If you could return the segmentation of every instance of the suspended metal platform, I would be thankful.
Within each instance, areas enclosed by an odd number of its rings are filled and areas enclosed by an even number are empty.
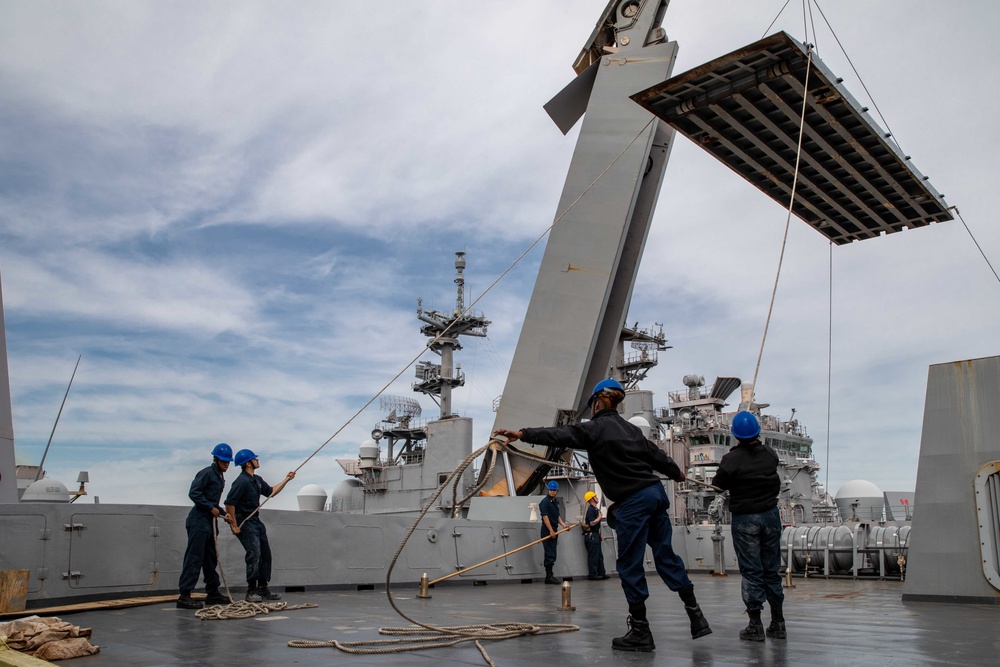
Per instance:
[[[782,31],[631,96],[634,100],[719,159],[785,208],[792,193],[808,58],[807,48]],[[953,219],[942,197],[867,113],[813,52],[810,67],[801,160],[792,212],[838,245]]]

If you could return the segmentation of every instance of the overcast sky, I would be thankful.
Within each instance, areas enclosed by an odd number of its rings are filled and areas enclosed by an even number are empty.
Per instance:
[[[336,432],[425,346],[414,314],[419,296],[429,309],[454,307],[454,250],[467,251],[469,299],[481,293],[552,221],[577,134],[561,135],[541,107],[574,76],[571,66],[606,4],[605,0],[457,2],[63,2],[0,0],[0,250],[16,446],[19,463],[39,462],[78,354],[82,360],[44,467],[71,487],[79,470],[90,471],[90,492],[103,502],[187,504],[187,485],[220,440],[261,454],[261,476],[274,484]],[[928,365],[999,354],[1000,286],[960,221],[945,223],[833,249],[817,231],[794,219],[756,393],[786,419],[793,407],[815,440],[815,453],[834,493],[847,480],[866,478],[886,490],[911,490],[915,482]],[[999,4],[992,2],[828,0],[820,5],[903,150],[963,217],[994,266],[1000,267],[1000,228],[988,194],[996,190]],[[753,376],[784,228],[786,211],[682,137],[673,150],[628,319],[648,326],[660,321],[672,346],[645,383],[661,408],[686,374]],[[476,419],[476,447],[485,443],[541,255],[541,245],[476,306],[493,321],[488,340],[468,339],[459,357],[469,383],[455,394],[454,409]],[[802,2],[792,2],[768,32],[785,0],[673,0],[663,25],[680,47],[675,75],[780,29],[805,40]],[[331,489],[344,478],[335,458],[350,458],[382,415],[377,400],[310,462],[272,507],[296,507],[295,494],[307,482]],[[814,10],[818,55],[864,104],[870,103],[832,33]],[[431,400],[411,392],[411,369],[387,393],[419,399],[427,417],[437,413]]]

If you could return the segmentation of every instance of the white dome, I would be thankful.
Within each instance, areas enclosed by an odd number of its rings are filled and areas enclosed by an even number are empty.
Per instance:
[[[43,478],[32,483],[26,488],[22,497],[22,502],[35,502],[66,503],[70,503],[70,496],[67,488],[63,483],[53,479]]]
[[[835,502],[841,517],[845,521],[879,521],[883,519],[885,514],[885,506],[883,493],[876,485],[865,480],[852,480],[842,485],[835,496]]]
[[[866,480],[862,480],[858,479],[847,482],[842,485],[835,495],[835,499],[850,499],[871,498],[876,497],[880,499],[884,496],[881,489],[873,483]]]
[[[647,419],[640,415],[636,415],[628,419],[629,422],[639,427],[645,437],[649,439],[651,432],[651,426]]]
[[[327,497],[327,493],[324,488],[317,484],[308,484],[303,487],[297,495],[299,509],[303,511],[322,511],[326,505]]]
[[[362,487],[361,481],[355,478],[347,478],[340,481],[334,489],[332,496],[336,498],[339,497],[346,497],[351,495],[353,489]]]

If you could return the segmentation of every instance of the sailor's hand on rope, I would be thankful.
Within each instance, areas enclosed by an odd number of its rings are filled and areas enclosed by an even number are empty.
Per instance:
[[[493,437],[499,436],[507,438],[507,445],[522,438],[524,434],[522,431],[509,430],[505,429],[498,429],[493,432]]]

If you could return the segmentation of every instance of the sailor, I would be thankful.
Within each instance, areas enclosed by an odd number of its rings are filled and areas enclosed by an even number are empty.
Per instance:
[[[565,529],[569,525],[560,517],[559,507],[555,500],[559,489],[558,481],[552,480],[547,483],[547,495],[539,504],[539,510],[542,520],[542,525],[540,531],[540,538],[550,537],[543,544],[544,557],[543,562],[546,574],[544,584],[561,584],[553,575],[553,570],[557,557],[557,526]]]
[[[231,447],[225,443],[219,443],[212,450],[213,461],[211,465],[199,471],[190,486],[189,497],[194,504],[186,519],[185,524],[188,539],[179,580],[179,596],[175,606],[184,609],[201,609],[204,603],[192,599],[191,594],[198,582],[200,571],[203,575],[207,595],[206,604],[229,604],[230,599],[220,593],[220,578],[217,572],[217,552],[215,537],[217,533],[215,518],[222,516],[229,524],[233,522],[232,515],[219,505],[225,484],[224,475],[233,459]]]
[[[617,407],[626,396],[623,387],[614,379],[606,379],[596,384],[588,403],[594,417],[588,422],[548,428],[526,428],[516,431],[498,429],[495,434],[507,437],[511,443],[519,439],[534,444],[586,450],[597,481],[606,495],[616,500],[615,530],[618,542],[617,569],[629,608],[628,633],[612,640],[612,649],[627,651],[653,651],[655,646],[646,613],[645,601],[649,595],[644,569],[645,545],[651,546],[657,572],[669,589],[678,593],[688,614],[693,639],[710,634],[711,630],[695,598],[693,585],[686,573],[684,562],[672,549],[672,527],[668,513],[669,503],[659,473],[678,481],[684,481],[685,475],[672,459],[644,436],[639,427],[628,422],[618,414]]]
[[[761,618],[764,600],[769,604],[771,617],[765,636],[781,639],[787,637],[783,613],[783,594],[780,575],[782,523],[777,503],[781,482],[777,469],[779,460],[773,449],[759,439],[761,428],[757,418],[752,412],[740,411],[733,417],[730,430],[739,443],[722,458],[712,484],[730,493],[729,504],[732,517],[731,531],[742,580],[742,596],[749,619],[749,625],[738,634],[742,640],[764,641],[765,633]]]
[[[599,509],[597,495],[594,491],[587,491],[584,496],[584,501],[588,504],[583,524],[584,540],[588,558],[588,580],[605,580],[610,577],[606,574],[602,547],[601,528],[603,516]]]
[[[272,487],[254,473],[260,466],[258,456],[248,448],[235,453],[235,463],[241,467],[242,471],[231,487],[226,499],[226,510],[234,516],[233,533],[237,536],[245,550],[246,578],[248,587],[245,599],[251,602],[282,599],[280,595],[271,591],[268,586],[271,576],[272,556],[265,527],[257,511],[260,505],[260,496],[272,497],[278,494],[295,475],[294,471],[289,472],[281,482]]]

